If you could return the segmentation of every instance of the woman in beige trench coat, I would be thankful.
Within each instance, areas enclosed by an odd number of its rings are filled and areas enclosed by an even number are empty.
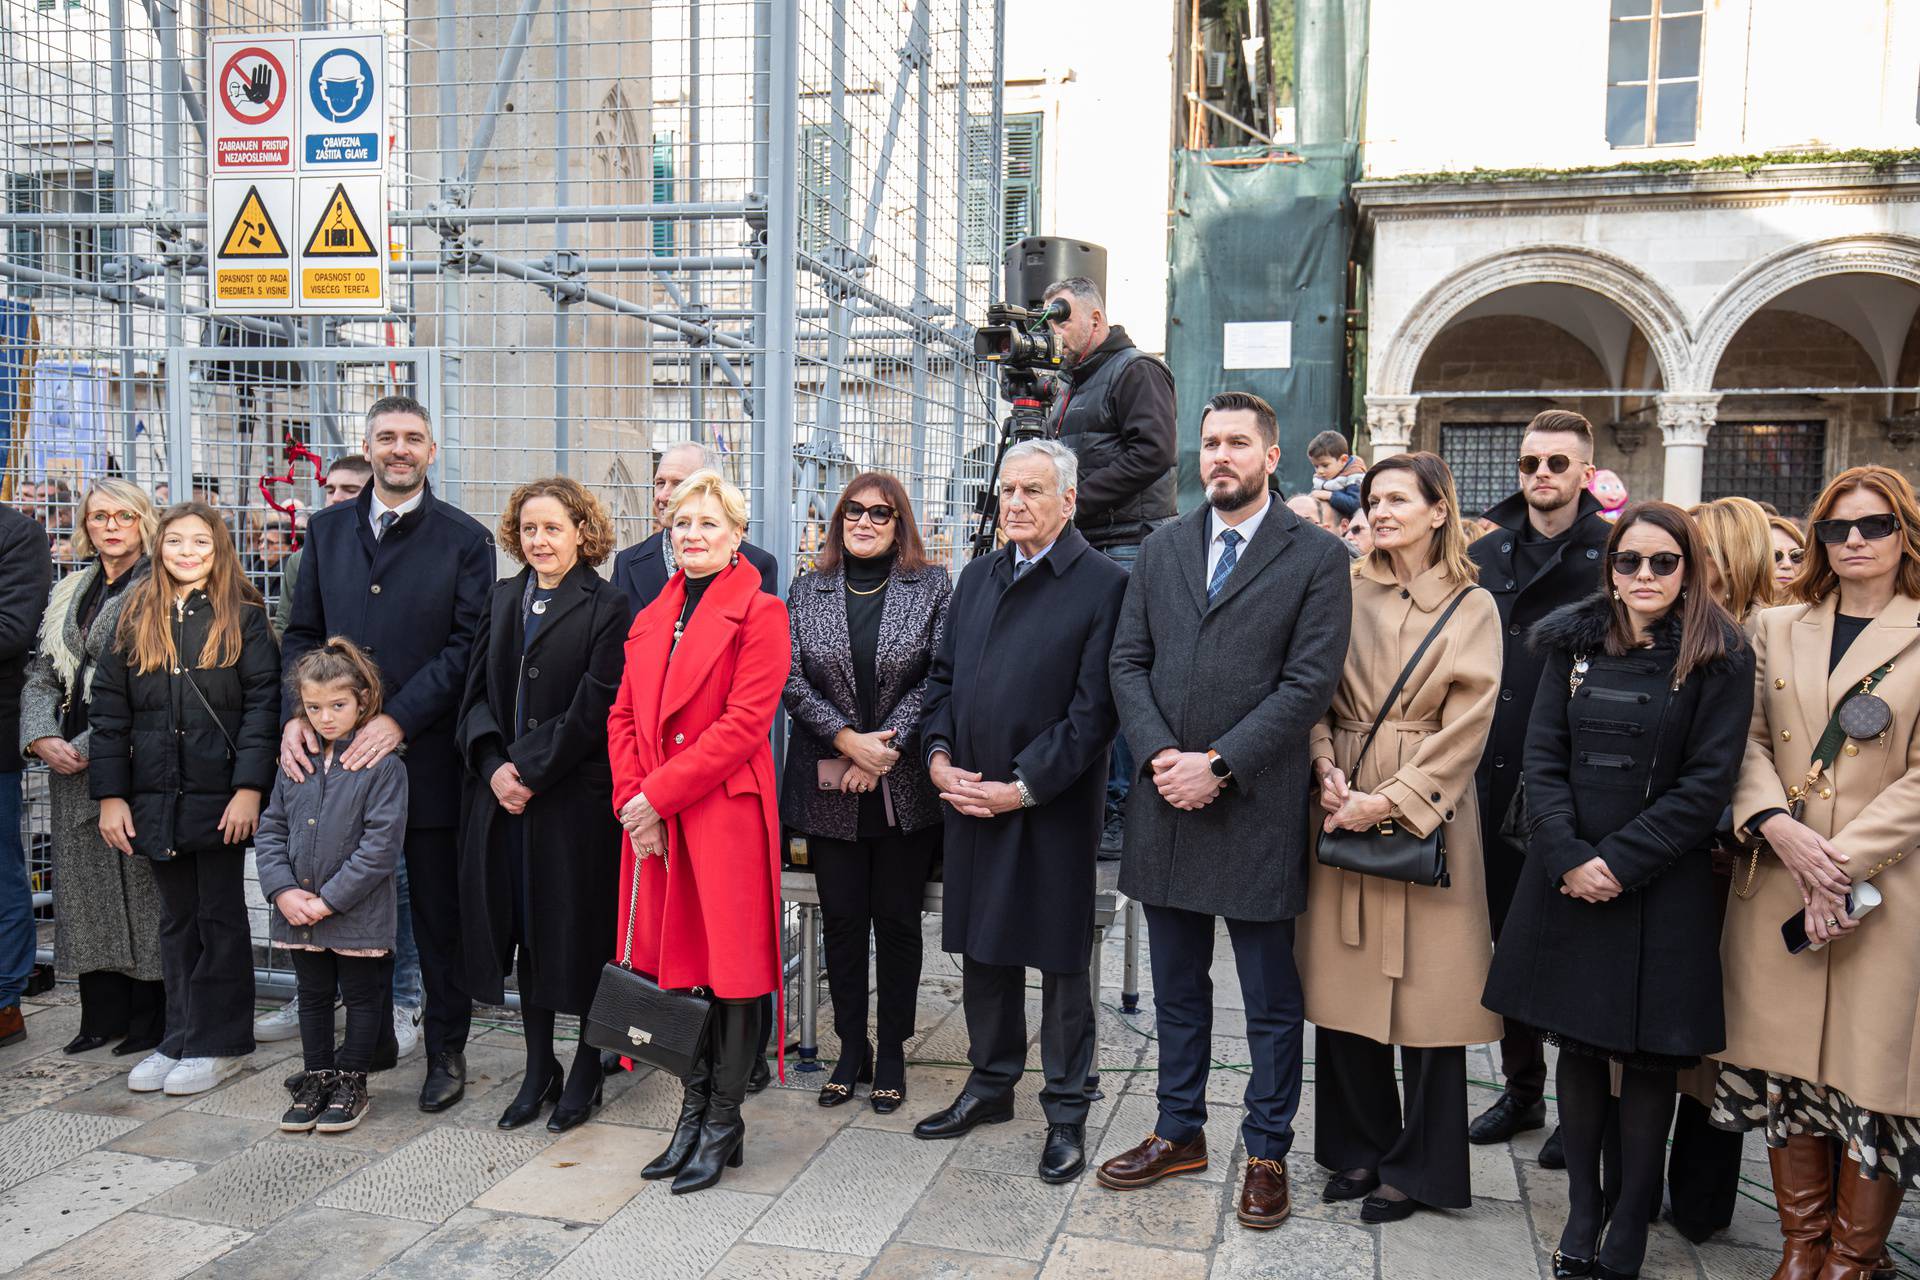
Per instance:
[[[1836,476],[1814,507],[1809,551],[1791,588],[1797,603],[1764,611],[1756,631],[1756,695],[1734,812],[1737,827],[1761,832],[1769,846],[1736,866],[1723,940],[1727,1042],[1714,1112],[1716,1124],[1765,1131],[1785,1243],[1777,1280],[1852,1280],[1873,1274],[1905,1189],[1920,1185],[1920,860],[1907,857],[1920,841],[1920,507],[1908,482],[1893,470],[1868,465]],[[1892,666],[1871,692],[1892,710],[1883,733],[1836,741],[1832,764],[1808,783],[1817,747],[1836,708],[1886,663]],[[1861,921],[1847,919],[1846,893],[1870,880],[1885,902]],[[1781,923],[1795,917],[1819,949],[1789,954]]]
[[[1418,886],[1311,864],[1307,908],[1296,949],[1309,1021],[1315,1024],[1316,1159],[1335,1173],[1323,1194],[1328,1201],[1364,1198],[1363,1221],[1396,1222],[1423,1205],[1456,1208],[1470,1204],[1464,1045],[1499,1039],[1501,1020],[1479,1003],[1492,955],[1474,779],[1498,698],[1502,651],[1498,613],[1491,596],[1475,587],[1451,474],[1437,455],[1416,452],[1378,462],[1363,482],[1361,502],[1374,531],[1375,550],[1354,566],[1352,641],[1332,708],[1315,733],[1312,750],[1327,828],[1363,829],[1386,819],[1422,836],[1444,825],[1450,887]],[[1421,659],[1355,776],[1350,776],[1368,729],[1408,660],[1452,600],[1470,592]],[[1393,1046],[1400,1046],[1405,1111],[1393,1074]]]

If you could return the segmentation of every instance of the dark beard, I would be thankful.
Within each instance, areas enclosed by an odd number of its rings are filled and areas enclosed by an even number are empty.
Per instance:
[[[1244,484],[1236,475],[1231,488],[1216,492],[1211,479],[1207,487],[1207,502],[1213,509],[1224,511],[1236,511],[1257,501],[1265,486],[1265,476],[1250,484]]]
[[[1535,499],[1533,489],[1529,488],[1523,491],[1523,499],[1527,506],[1535,510],[1546,512],[1556,511],[1573,502],[1577,501],[1581,491],[1577,489],[1563,499],[1548,506],[1542,506]]]

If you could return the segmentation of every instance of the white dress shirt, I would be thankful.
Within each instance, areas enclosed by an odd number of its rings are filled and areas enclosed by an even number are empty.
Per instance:
[[[1029,558],[1015,545],[1014,573],[1015,577],[1019,577],[1023,565],[1038,563],[1048,554],[1055,543],[1050,543],[1039,551]]]
[[[400,504],[390,507],[384,504],[377,491],[373,494],[370,510],[370,523],[376,537],[380,537],[382,533],[380,519],[383,512],[391,511],[398,518],[403,516],[420,505],[424,501],[425,489],[423,485]]]
[[[1204,583],[1211,583],[1214,572],[1225,549],[1225,544],[1221,539],[1222,532],[1231,527],[1241,536],[1236,551],[1237,557],[1243,555],[1272,506],[1272,491],[1265,490],[1266,499],[1258,511],[1233,526],[1227,525],[1218,509],[1210,509],[1210,535]]]

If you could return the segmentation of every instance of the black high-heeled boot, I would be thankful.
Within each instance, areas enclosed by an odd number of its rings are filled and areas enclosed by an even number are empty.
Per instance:
[[[696,1148],[701,1125],[709,1105],[713,1062],[713,1033],[711,1027],[688,1076],[683,1083],[683,1098],[681,1112],[666,1149],[642,1170],[642,1178],[652,1180],[675,1177],[684,1167]]]
[[[741,1166],[745,1127],[740,1112],[757,1047],[758,1016],[756,1000],[716,1002],[712,1024],[712,1071],[711,1092],[694,1151],[676,1177],[671,1189],[674,1195],[707,1189],[719,1180],[725,1168]]]

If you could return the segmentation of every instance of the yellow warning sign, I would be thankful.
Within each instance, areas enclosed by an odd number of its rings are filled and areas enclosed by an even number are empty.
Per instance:
[[[223,303],[249,303],[286,302],[291,299],[291,270],[283,266],[274,268],[217,268],[215,274],[217,299]]]
[[[223,239],[217,256],[221,259],[244,258],[285,258],[289,255],[257,187],[251,185]]]
[[[380,267],[324,267],[302,266],[303,297],[310,301],[378,301],[381,292]]]
[[[378,257],[377,247],[352,204],[344,184],[337,184],[304,249],[303,257]]]

